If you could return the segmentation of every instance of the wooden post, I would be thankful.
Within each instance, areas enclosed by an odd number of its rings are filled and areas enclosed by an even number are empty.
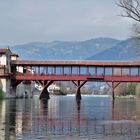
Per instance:
[[[81,94],[81,89],[80,91],[81,87],[88,81],[84,81],[82,84],[80,80],[77,81],[75,82],[76,81],[72,81],[75,86],[77,87],[76,94],[76,99],[77,101],[82,99]]]
[[[39,98],[42,99],[50,99],[49,93],[47,89],[54,81],[44,81],[44,87],[41,93]]]
[[[64,76],[64,66],[62,66],[62,73]]]
[[[140,74],[140,67],[136,67],[138,68],[138,77]]]
[[[131,76],[131,68],[129,68],[129,76]]]
[[[116,83],[113,81],[111,85],[107,82],[106,82],[109,87],[111,88],[112,94],[112,99],[114,102],[115,98],[115,89],[121,82]]]
[[[105,65],[103,68],[103,73],[105,76]]]
[[[114,67],[112,67],[112,77],[114,74]]]
[[[80,75],[80,66],[78,66],[78,75]]]
[[[70,74],[72,74],[72,66],[70,66]]]
[[[46,74],[48,74],[48,66],[46,66]]]
[[[113,102],[115,99],[115,91],[114,82],[112,82],[112,96]]]
[[[56,66],[54,66],[54,74],[56,74]]]
[[[40,66],[38,66],[38,74],[40,74]]]
[[[86,70],[86,74],[89,75],[89,67],[87,65]]]
[[[97,75],[97,67],[95,65],[95,75]]]

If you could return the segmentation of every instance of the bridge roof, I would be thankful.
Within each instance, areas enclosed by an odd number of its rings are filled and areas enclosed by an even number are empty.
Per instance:
[[[48,60],[44,61],[30,60],[16,60],[12,61],[13,66],[14,65],[29,66],[37,66],[50,65],[61,66],[63,65],[68,66],[72,65],[73,66],[119,66],[117,67],[122,66],[127,66],[125,67],[134,66],[140,66],[140,61],[103,61],[87,60]]]

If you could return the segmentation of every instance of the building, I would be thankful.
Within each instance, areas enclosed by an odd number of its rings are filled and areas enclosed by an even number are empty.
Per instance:
[[[11,68],[10,63],[11,65],[11,60],[16,60],[18,56],[18,55],[12,53],[10,49],[8,48],[0,48],[0,87],[4,93],[5,97],[9,97],[14,96],[10,93],[13,91],[10,90],[11,88],[10,89],[11,85],[11,79],[9,77],[11,72]]]
[[[17,59],[19,56],[17,54],[13,53],[11,55],[11,60],[17,60]]]

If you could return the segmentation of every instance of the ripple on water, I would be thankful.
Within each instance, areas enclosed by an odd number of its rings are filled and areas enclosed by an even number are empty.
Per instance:
[[[48,101],[42,101],[35,98],[31,100],[32,99],[20,100],[4,100],[5,103],[0,104],[0,139],[14,139],[21,140],[19,139],[32,140],[38,139],[63,140],[83,140],[87,139],[104,140],[127,140],[140,139],[140,115],[139,111],[140,101],[132,100],[116,100],[112,106],[112,102],[109,98],[105,97],[83,96],[82,101],[77,103],[74,96],[68,96],[62,97],[54,96]]]

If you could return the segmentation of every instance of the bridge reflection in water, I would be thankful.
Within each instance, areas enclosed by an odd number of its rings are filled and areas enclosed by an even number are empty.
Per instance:
[[[7,139],[58,139],[56,140],[63,139],[105,139],[110,138],[118,140],[119,139],[125,139],[129,138],[133,139],[140,138],[140,115],[139,111],[140,101],[138,100],[116,100],[113,107],[112,102],[109,98],[97,98],[90,96],[84,96],[82,102],[73,100],[74,97],[53,97],[52,100],[38,100],[37,98],[29,99],[5,100],[0,102],[0,139],[4,138]]]

